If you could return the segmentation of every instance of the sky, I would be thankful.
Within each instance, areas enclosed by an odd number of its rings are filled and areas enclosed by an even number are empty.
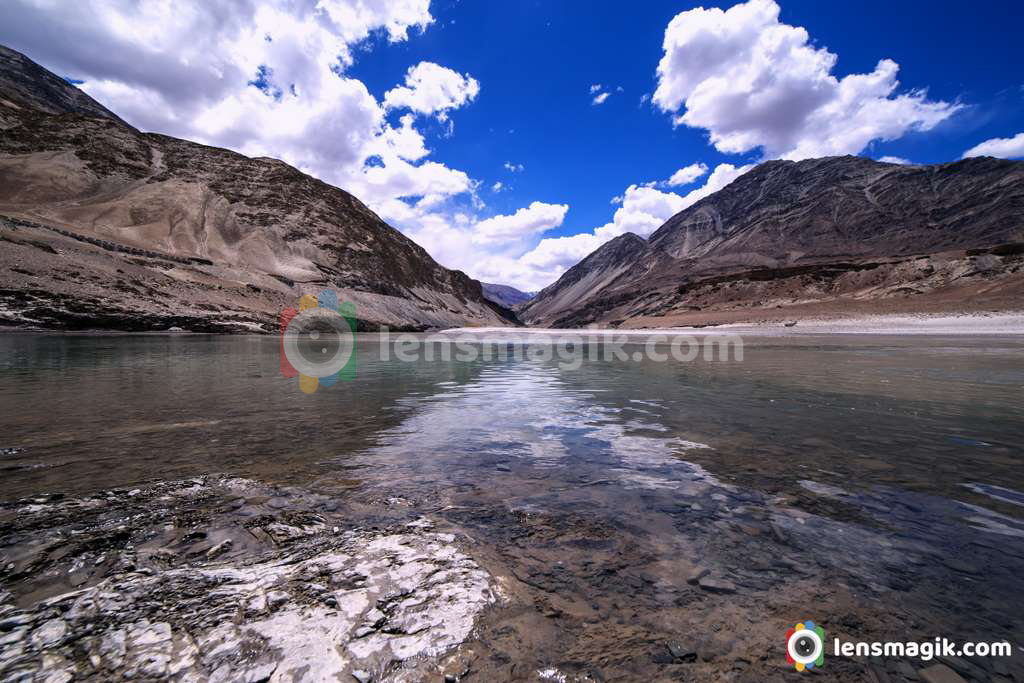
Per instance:
[[[762,160],[856,154],[893,163],[940,163],[980,154],[1024,159],[1024,76],[1018,51],[1024,6],[1018,1],[824,3],[813,0],[754,0],[697,5],[685,2],[490,2],[463,0],[250,0],[223,2],[5,0],[0,41],[68,79],[137,127],[262,156],[276,157],[354,194],[443,263],[484,281],[537,291],[610,238],[629,231],[646,237],[674,214],[725,185]]]

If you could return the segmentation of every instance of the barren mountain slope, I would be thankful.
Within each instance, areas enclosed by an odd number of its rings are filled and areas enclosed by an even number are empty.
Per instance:
[[[522,291],[507,285],[489,283],[483,282],[482,286],[485,297],[494,302],[509,309],[519,306],[529,301],[536,294]]]
[[[274,159],[257,158],[131,128],[81,92],[16,53],[0,47],[0,213],[8,217],[0,227],[0,320],[15,324],[126,329],[162,329],[174,324],[188,329],[276,331],[279,310],[295,304],[301,295],[335,287],[341,299],[354,301],[363,327],[421,328],[505,323],[502,312],[483,297],[480,284],[462,273],[441,267],[420,247],[388,225],[353,196]]]
[[[606,267],[593,262],[613,241],[594,252],[530,302],[520,314],[529,323],[565,327],[597,323],[658,325],[786,318],[812,310],[817,314],[835,313],[854,305],[860,310],[955,311],[1020,309],[1021,251],[1012,245],[1024,241],[1024,162],[979,158],[929,166],[899,166],[857,157],[833,157],[796,162],[768,161],[668,220],[646,241],[632,235],[633,250],[616,264],[617,277],[605,278]]]

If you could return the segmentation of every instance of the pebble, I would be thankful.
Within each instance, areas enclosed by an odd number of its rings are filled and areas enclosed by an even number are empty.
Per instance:
[[[373,679],[370,673],[363,670],[356,670],[352,672],[353,678],[360,683],[368,683]]]

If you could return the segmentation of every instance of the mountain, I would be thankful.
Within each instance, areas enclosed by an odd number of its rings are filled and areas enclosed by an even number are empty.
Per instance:
[[[1024,224],[1024,163],[980,157],[938,165],[904,166],[850,156],[762,163],[722,189],[673,216],[646,240],[628,233],[606,243],[541,292],[519,312],[528,324],[568,327],[597,323],[647,326],[779,319],[852,310],[868,312],[963,311],[1021,307]]]
[[[234,152],[135,129],[81,91],[14,51],[0,48],[0,323],[62,328],[163,329],[173,326],[191,330],[277,332],[281,308],[297,305],[300,295],[334,287],[342,300],[354,301],[361,328],[427,329],[435,327],[506,324],[508,313],[485,298],[479,282],[437,264],[426,251],[382,220],[354,196],[272,158],[250,158]]]
[[[510,286],[490,283],[482,283],[483,294],[486,298],[506,308],[511,309],[532,299],[536,294],[535,292],[527,293],[519,290]]]

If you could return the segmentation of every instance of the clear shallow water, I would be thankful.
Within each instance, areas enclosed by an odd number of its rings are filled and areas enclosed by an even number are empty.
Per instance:
[[[1010,513],[1016,506],[962,485],[974,483],[1024,490],[1021,448],[1024,437],[1024,339],[836,337],[748,340],[743,362],[653,363],[587,361],[577,370],[560,369],[555,361],[383,362],[375,338],[358,343],[356,380],[306,395],[279,374],[278,340],[258,337],[166,336],[79,336],[15,334],[0,336],[0,448],[24,449],[1,459],[0,497],[25,495],[45,490],[72,493],[215,471],[257,476],[299,484],[330,484],[331,477],[369,481],[394,479],[388,468],[417,470],[424,484],[442,484],[453,477],[500,478],[489,466],[500,460],[571,472],[617,470],[624,477],[685,459],[697,461],[720,477],[764,489],[808,479],[857,489],[884,483],[978,503],[987,502]]]
[[[582,663],[623,642],[637,622],[658,637],[707,630],[711,624],[744,630],[755,658],[791,619],[802,619],[808,603],[834,629],[861,636],[1015,638],[1024,632],[1024,493],[1024,339],[847,336],[747,339],[744,361],[675,363],[587,361],[577,370],[531,361],[415,362],[382,361],[376,338],[359,341],[356,379],[306,395],[279,374],[278,340],[264,337],[12,335],[0,336],[0,448],[21,450],[0,456],[0,500],[51,492],[78,494],[219,472],[332,495],[369,520],[433,515],[469,535],[492,572],[512,576],[548,619],[542,628],[517,616],[482,627],[496,649],[510,627],[540,667],[548,650],[574,651]],[[706,567],[736,589],[724,595],[704,593],[686,582],[696,567]]]

